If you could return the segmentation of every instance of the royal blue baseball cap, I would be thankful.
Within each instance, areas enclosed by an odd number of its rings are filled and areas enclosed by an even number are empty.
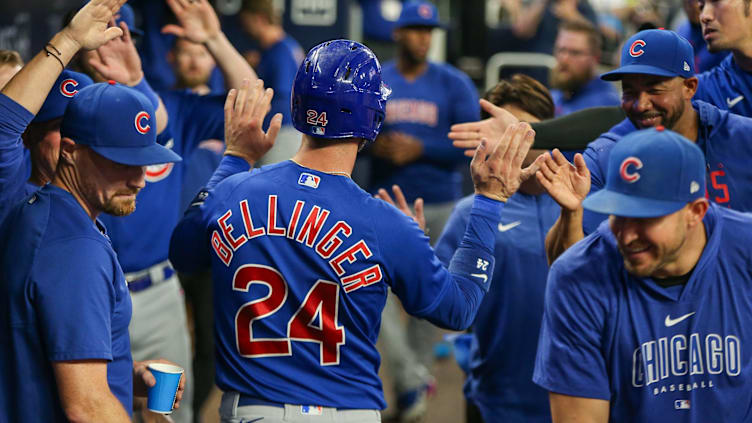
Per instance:
[[[688,203],[705,196],[705,161],[703,153],[697,145],[675,132],[658,127],[634,132],[620,139],[613,148],[608,159],[607,179],[605,188],[587,197],[583,203],[584,208],[595,212],[623,217],[657,217],[670,214],[682,208]]]
[[[441,27],[444,25],[440,24],[437,7],[431,3],[423,1],[408,1],[403,4],[401,13],[395,25],[397,29],[405,27],[417,26],[428,27]]]
[[[601,75],[601,79],[609,81],[621,80],[625,74],[643,74],[670,77],[677,77],[688,78],[694,76],[695,72],[694,65],[694,53],[693,48],[689,42],[675,32],[668,30],[652,29],[639,32],[626,41],[622,50],[620,67],[612,71]]]
[[[92,79],[84,74],[64,69],[52,87],[45,101],[36,115],[32,122],[37,123],[44,122],[63,117],[68,104],[79,91],[85,87],[93,84]]]
[[[116,14],[116,23],[125,22],[131,34],[135,34],[141,36],[143,35],[143,31],[139,29],[135,26],[135,17],[133,9],[127,4],[123,4],[119,10]]]
[[[141,166],[181,161],[180,156],[156,142],[156,128],[155,111],[151,103],[144,95],[132,88],[111,81],[107,83],[97,83],[80,90],[67,107],[61,126],[61,136],[70,138],[78,144],[86,145],[105,158],[121,164]]]

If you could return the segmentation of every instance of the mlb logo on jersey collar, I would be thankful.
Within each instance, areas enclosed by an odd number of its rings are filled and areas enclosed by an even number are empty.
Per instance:
[[[320,181],[321,177],[308,173],[301,173],[300,178],[299,176],[298,184],[312,188],[318,188]]]

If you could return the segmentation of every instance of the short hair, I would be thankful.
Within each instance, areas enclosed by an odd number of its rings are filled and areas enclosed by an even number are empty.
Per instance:
[[[586,21],[566,21],[559,25],[559,32],[563,31],[578,32],[583,33],[586,35],[592,54],[597,55],[601,55],[602,43],[602,35],[594,25]]]
[[[242,0],[241,12],[260,15],[266,18],[271,23],[278,24],[280,20],[277,12],[274,7],[273,0]]]
[[[24,63],[20,55],[17,51],[0,49],[0,66],[10,65],[11,66],[24,66]]]
[[[498,106],[513,104],[519,107],[523,110],[541,120],[552,119],[554,116],[555,107],[551,96],[547,88],[538,81],[531,77],[523,74],[517,73],[506,79],[501,80],[498,84],[489,90],[484,94],[483,98]],[[482,111],[481,120],[489,117],[488,113]]]

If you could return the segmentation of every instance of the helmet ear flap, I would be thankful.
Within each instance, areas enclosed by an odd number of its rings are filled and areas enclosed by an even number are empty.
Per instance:
[[[363,138],[371,142],[377,136],[384,118],[387,93],[381,79],[381,68],[377,58],[365,45],[349,40],[334,40],[320,44],[312,49],[300,66],[296,75],[291,98],[292,119],[294,127],[305,134],[326,138]]]

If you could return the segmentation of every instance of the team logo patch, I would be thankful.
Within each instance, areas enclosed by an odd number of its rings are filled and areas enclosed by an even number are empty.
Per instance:
[[[630,56],[634,57],[638,57],[644,54],[644,47],[646,46],[646,42],[640,39],[634,41],[631,45],[629,49],[629,52]]]
[[[690,409],[690,400],[675,400],[674,405],[675,409],[678,410],[686,409]]]
[[[75,80],[71,78],[62,81],[59,88],[62,95],[69,98],[73,97],[79,91],[74,87],[77,87],[79,83]]]
[[[174,167],[174,163],[166,163],[162,164],[151,165],[146,167],[145,176],[145,181],[152,183],[160,181],[168,177]],[[164,148],[172,149],[175,140],[171,139],[165,143]]]
[[[691,69],[689,64],[685,61],[683,63],[683,70],[687,72],[689,72]]]
[[[631,156],[623,160],[620,166],[620,175],[623,180],[629,183],[633,183],[640,179],[640,174],[636,170],[642,169],[643,164],[639,158]],[[634,166],[634,171],[630,172],[629,167]]]
[[[690,194],[693,194],[700,190],[700,186],[698,182],[694,181],[693,180],[690,184]]]
[[[306,186],[312,188],[318,188],[320,181],[320,177],[309,173],[301,173],[299,179],[298,184]]]
[[[425,19],[429,19],[432,17],[432,13],[431,8],[427,5],[423,4],[418,7],[418,13],[421,17]]]
[[[150,130],[150,126],[149,122],[150,116],[146,111],[140,111],[136,116],[134,120],[134,124],[137,131],[142,134],[146,134]]]
[[[174,166],[174,163],[165,163],[163,164],[151,165],[146,167],[145,176],[145,181],[152,183],[160,181],[164,179],[169,176]]]

